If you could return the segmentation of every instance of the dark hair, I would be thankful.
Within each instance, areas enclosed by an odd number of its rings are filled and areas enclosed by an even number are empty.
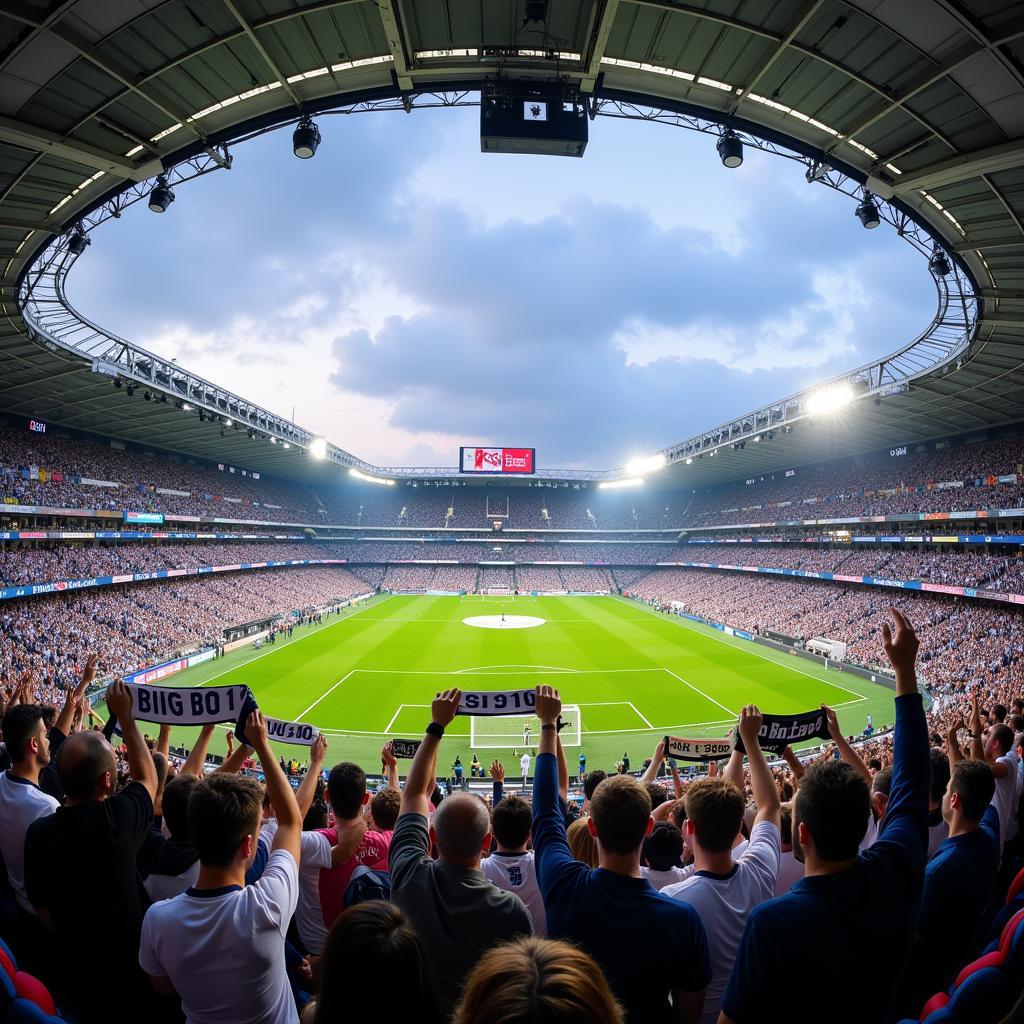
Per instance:
[[[811,835],[817,855],[827,861],[841,861],[855,857],[866,832],[870,810],[870,796],[868,786],[863,777],[845,762],[830,759],[810,766],[801,779],[794,803],[794,840],[798,839],[798,823],[804,823]]]
[[[1024,714],[1014,712],[1013,714],[1009,715],[1006,724],[1016,732],[1024,731]]]
[[[162,804],[163,818],[173,839],[182,842],[190,842],[190,834],[188,808],[191,795],[200,781],[198,777],[190,775],[179,775],[168,780],[164,790]]]
[[[97,786],[104,773],[110,772],[116,776],[117,764],[113,749],[99,732],[84,731],[68,738],[61,746],[58,756],[58,773],[67,798],[86,800],[95,794]]]
[[[993,714],[996,720],[1000,723],[1004,721],[1007,715],[1007,710],[1006,706],[1000,703],[996,703],[993,708]]]
[[[495,840],[502,846],[517,849],[524,847],[531,833],[532,815],[531,806],[526,800],[514,795],[503,798],[492,811],[492,830]]]
[[[374,794],[371,800],[370,809],[373,822],[383,831],[393,830],[396,824],[400,809],[401,795],[396,789],[386,788]]]
[[[607,777],[607,773],[599,769],[587,773],[584,777],[583,784],[584,794],[587,801],[592,800],[595,791],[600,783],[604,781]]]
[[[786,845],[793,846],[793,831],[792,827],[793,823],[792,804],[787,802],[782,804],[780,818],[780,838],[782,843]]]
[[[929,752],[931,767],[930,799],[932,803],[939,804],[946,790],[950,777],[950,770],[947,755],[941,750],[932,746]]]
[[[871,788],[872,793],[883,793],[887,798],[890,794],[893,771],[892,766],[887,766],[878,770],[873,777]]]
[[[12,762],[16,764],[24,760],[28,752],[28,742],[36,732],[38,723],[45,720],[45,708],[38,704],[18,704],[3,714],[2,728],[5,745]]]
[[[650,782],[644,784],[650,798],[653,810],[668,800],[668,793],[666,788],[659,784]]]
[[[663,871],[679,866],[683,852],[683,837],[678,828],[668,822],[663,821],[657,823],[651,833],[645,838],[642,850],[642,859],[652,870]]]
[[[226,869],[233,861],[239,847],[246,837],[255,834],[261,819],[262,795],[260,787],[254,780],[233,775],[215,773],[201,780],[191,793],[188,806],[188,818],[191,840],[203,865]]]
[[[596,789],[591,804],[591,814],[601,847],[609,853],[618,854],[628,854],[639,849],[646,832],[651,813],[650,798],[644,786],[632,776],[623,774],[604,779]]]
[[[998,724],[991,729],[990,738],[998,744],[1002,753],[1005,754],[1012,749],[1014,738],[1014,734],[1010,727],[1004,724]]]
[[[956,793],[961,797],[962,809],[965,816],[975,822],[980,821],[992,799],[995,791],[995,779],[989,764],[978,759],[962,759],[953,769],[951,781],[951,793]]]
[[[674,801],[672,809],[668,812],[668,820],[681,830],[687,817],[684,798],[680,798]]]
[[[390,902],[374,900],[351,907],[342,913],[331,928],[317,970],[319,988],[314,1024],[331,1024],[343,1020],[355,1020],[380,1013],[380,1000],[386,995],[389,1018],[415,1020],[420,1024],[443,1024],[444,1019],[431,971],[420,939],[401,911]]]
[[[868,758],[867,767],[876,771],[880,770],[882,766],[881,760],[878,757]]]
[[[353,763],[343,762],[334,766],[330,772],[327,785],[330,804],[336,817],[342,820],[351,820],[357,816],[362,806],[366,792],[366,777],[363,769]]]
[[[745,809],[743,795],[737,787],[727,779],[715,777],[701,779],[691,784],[687,789],[684,797],[686,805],[687,818],[692,822],[694,835],[700,846],[711,853],[721,853],[731,849],[741,828]]]

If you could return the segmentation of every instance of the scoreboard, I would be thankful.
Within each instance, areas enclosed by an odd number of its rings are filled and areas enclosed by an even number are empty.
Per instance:
[[[459,468],[461,473],[492,474],[533,474],[535,470],[535,448],[485,447],[464,447],[460,448]]]

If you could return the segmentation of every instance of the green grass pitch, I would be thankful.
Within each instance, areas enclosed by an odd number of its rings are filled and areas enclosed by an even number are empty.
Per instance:
[[[860,733],[870,712],[877,727],[893,719],[893,691],[859,677],[826,669],[809,660],[774,651],[621,598],[609,597],[381,596],[319,627],[297,629],[292,640],[254,651],[248,647],[175,676],[167,682],[183,686],[236,683],[249,684],[265,713],[280,719],[309,721],[328,733],[330,762],[353,759],[369,771],[380,771],[379,750],[386,738],[420,738],[429,719],[429,704],[436,692],[456,685],[465,690],[512,690],[547,682],[559,687],[565,702],[581,706],[582,746],[567,751],[572,769],[581,750],[587,754],[588,768],[609,768],[626,753],[637,768],[665,733],[687,736],[724,736],[742,704],[754,702],[765,712],[783,714],[809,710],[824,702],[836,705],[845,733]],[[469,764],[469,719],[460,717],[448,728],[439,759],[439,773],[445,773],[457,754]],[[473,628],[462,623],[467,616],[501,614],[533,616],[546,620],[535,628],[507,630]],[[522,749],[521,736],[505,749],[477,749],[481,763],[502,757],[511,777],[519,770],[511,762],[513,746]],[[171,742],[190,746],[195,730],[177,730]],[[279,745],[284,755],[303,760],[304,747]],[[210,750],[224,752],[218,737]]]

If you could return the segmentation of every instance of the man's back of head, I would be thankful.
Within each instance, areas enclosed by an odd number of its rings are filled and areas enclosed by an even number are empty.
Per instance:
[[[591,813],[594,829],[601,848],[604,852],[615,855],[626,855],[639,852],[642,842],[651,825],[651,800],[646,788],[634,777],[622,774],[607,778],[595,789],[591,804]]]
[[[72,734],[62,745],[58,757],[58,771],[62,785],[69,800],[79,801],[104,798],[113,793],[116,786],[117,774],[116,756],[110,744],[99,732],[83,731]]]
[[[435,812],[432,827],[440,859],[465,866],[477,866],[483,851],[484,842],[490,834],[490,822],[486,806],[480,798],[467,793],[456,793],[442,801]]]
[[[688,786],[684,797],[689,831],[698,845],[708,853],[722,853],[731,849],[740,830],[745,808],[743,796],[735,785],[726,779],[717,777],[700,779]]]
[[[401,794],[398,790],[386,788],[373,795],[370,804],[370,811],[373,822],[378,830],[386,832],[394,829],[399,815]]]
[[[334,766],[330,771],[327,784],[329,800],[336,819],[343,821],[350,821],[356,817],[366,800],[366,777],[362,768],[355,764],[347,762],[343,762]]]
[[[997,758],[1006,754],[1013,748],[1014,734],[1010,727],[1004,724],[998,724],[991,729],[989,736],[989,756]]]
[[[532,811],[530,803],[515,795],[503,798],[494,809],[492,815],[492,828],[494,837],[499,849],[509,852],[516,852],[524,850],[531,833]]]
[[[248,836],[252,838],[251,853],[255,854],[255,836],[260,823],[262,802],[262,792],[259,784],[253,780],[229,774],[218,773],[201,780],[194,788],[188,800],[188,822],[191,842],[197,851],[202,866],[223,869],[229,868],[236,860],[240,847]]]
[[[800,782],[794,802],[794,850],[812,846],[817,859],[828,862],[841,862],[855,858],[866,832],[870,807],[870,796],[867,784],[861,775],[844,762],[830,759],[809,767]]]
[[[190,832],[188,810],[190,798],[195,789],[200,783],[200,778],[192,775],[182,775],[169,778],[164,789],[162,804],[163,820],[174,841],[185,843],[190,842]]]
[[[957,795],[956,806],[964,817],[970,822],[979,823],[995,793],[995,779],[991,768],[986,762],[975,759],[963,759],[957,763],[952,773],[943,802],[943,814],[949,820],[953,815],[954,806],[953,795]]]
[[[597,769],[586,774],[583,781],[584,796],[588,802],[593,799],[594,793],[599,785],[608,777],[605,771]]]
[[[950,770],[947,756],[942,750],[936,747],[932,747],[929,752],[931,765],[931,779],[929,795],[929,807],[935,807],[940,806],[950,778]]]
[[[3,739],[12,763],[16,766],[32,761],[37,767],[42,767],[49,763],[49,748],[46,739],[46,724],[48,708],[42,705],[26,703],[17,705],[6,712],[3,717],[2,726]],[[37,742],[32,744],[34,738]]]

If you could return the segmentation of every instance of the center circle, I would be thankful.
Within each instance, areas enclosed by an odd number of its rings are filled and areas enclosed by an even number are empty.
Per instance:
[[[492,629],[524,629],[536,627],[544,624],[546,620],[538,617],[515,615],[485,615],[469,617],[462,620],[465,625],[477,628]]]

